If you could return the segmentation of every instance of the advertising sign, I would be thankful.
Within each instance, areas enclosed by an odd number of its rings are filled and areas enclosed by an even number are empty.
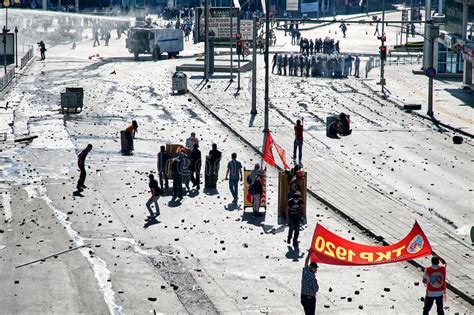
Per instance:
[[[318,11],[319,3],[320,2],[313,2],[309,3],[301,3],[301,12],[303,13],[316,12]]]
[[[209,8],[209,36],[210,40],[217,41],[228,41],[232,38],[235,38],[237,31],[239,19],[239,8],[232,8],[232,35],[230,34],[231,24],[231,8]],[[198,34],[198,38],[197,42],[205,41],[205,13],[204,8],[200,7],[195,10],[196,14]]]
[[[298,11],[299,9],[299,0],[287,0],[286,5],[286,11]]]
[[[5,35],[6,43],[6,54],[7,64],[13,64],[14,62],[14,34],[12,33],[8,33]],[[4,55],[4,47],[3,40],[4,36],[2,32],[0,35],[1,42],[0,40],[0,60],[3,65]]]
[[[336,265],[354,266],[384,264],[410,260],[430,255],[432,251],[430,244],[420,226],[415,222],[414,226],[407,236],[397,243],[387,246],[376,246],[357,243],[342,238],[326,229],[320,223],[316,227],[311,246],[311,258],[314,262]]]

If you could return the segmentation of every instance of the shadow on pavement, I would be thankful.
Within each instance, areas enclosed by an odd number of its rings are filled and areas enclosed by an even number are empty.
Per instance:
[[[204,188],[203,193],[210,196],[218,195],[219,193],[219,191],[215,188]]]
[[[304,253],[300,253],[299,249],[298,248],[294,248],[289,245],[286,247],[288,248],[288,252],[285,254],[286,258],[291,259],[292,259],[292,261],[296,262],[300,259],[304,257]]]
[[[230,211],[239,210],[240,208],[239,204],[237,203],[232,203],[234,202],[230,203],[226,206],[224,206],[225,210]]]
[[[266,214],[266,212],[260,212],[256,215],[253,214],[253,212],[246,212],[244,211],[242,215],[242,222],[246,222],[250,224],[252,224],[256,226],[262,226],[262,224],[265,220]]]
[[[154,217],[152,218],[150,218],[146,219],[146,222],[143,227],[146,229],[147,228],[150,226],[161,223],[161,221],[159,221]]]

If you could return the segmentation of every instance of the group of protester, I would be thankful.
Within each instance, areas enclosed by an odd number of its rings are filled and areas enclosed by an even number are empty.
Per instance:
[[[340,53],[340,44],[339,40],[336,41],[332,38],[326,36],[324,39],[320,38],[315,38],[315,40],[304,38],[297,38],[297,42],[300,47],[300,53],[308,55],[311,55],[320,53],[327,54]]]
[[[183,199],[183,182],[189,192],[189,182],[191,181],[196,189],[200,190],[201,154],[199,147],[199,140],[193,131],[184,146],[177,149],[176,156],[171,157],[167,151],[165,146],[161,146],[157,158],[157,171],[159,178],[159,184],[153,174],[149,174],[149,187],[151,194],[146,206],[150,214],[149,219],[153,219],[160,215],[158,201],[163,192],[169,188],[168,177],[170,170],[173,183],[173,199]],[[301,167],[303,138],[303,118],[294,125],[295,137],[293,155],[293,161],[297,156],[297,148],[299,152],[299,163],[295,163],[294,169],[287,171],[288,185],[289,189],[287,206],[285,210],[285,217],[289,228],[288,232],[287,243],[293,242],[293,248],[298,249],[298,239],[300,226],[305,218],[304,203],[302,196],[305,175]],[[446,292],[446,263],[442,258],[435,256],[431,259],[433,265],[424,269],[423,281],[427,286],[423,315],[428,313],[436,301],[438,314],[444,314],[443,305],[443,296]],[[319,267],[317,263],[311,260],[311,248],[309,248],[302,271],[300,300],[306,315],[314,315],[316,310],[316,296],[319,290],[319,286],[316,274]],[[227,166],[226,180],[229,180],[229,187],[233,197],[233,203],[237,202],[239,181],[243,181],[242,170],[242,165],[237,159],[237,154],[232,152],[231,159]],[[222,155],[216,144],[212,144],[212,148],[206,160],[209,168],[207,176],[215,176],[206,180],[206,186],[212,188],[216,187],[219,165]],[[251,176],[252,182],[249,189],[252,194],[254,209],[254,214],[258,213],[261,196],[263,192],[262,178],[264,174],[259,164],[256,164]],[[80,171],[80,176],[77,186],[78,192],[88,187],[84,185],[86,176],[85,167],[85,159],[94,146],[90,144],[78,155],[78,164]],[[331,128],[336,128],[334,132],[346,135],[351,134],[349,116],[341,112],[335,123],[331,124]],[[133,140],[138,129],[138,124],[134,120],[125,130]],[[155,212],[153,212],[151,205],[155,205]]]
[[[280,75],[315,77],[342,78],[351,75],[359,77],[360,59],[357,54],[354,58],[352,55],[332,54],[330,55],[321,53],[310,56],[303,54],[287,54],[277,53],[273,56],[272,73],[275,74],[275,68],[277,68],[277,74]]]

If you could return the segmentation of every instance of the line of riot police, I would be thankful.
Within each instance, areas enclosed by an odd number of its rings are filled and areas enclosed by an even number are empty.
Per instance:
[[[354,67],[354,76],[358,77],[359,75],[360,58],[357,56],[337,54],[335,53],[330,54],[318,53],[312,55],[302,54],[288,54],[276,53],[273,57],[272,73],[275,73],[275,68],[277,68],[277,75],[316,77],[339,78],[344,78],[352,75],[353,65]]]

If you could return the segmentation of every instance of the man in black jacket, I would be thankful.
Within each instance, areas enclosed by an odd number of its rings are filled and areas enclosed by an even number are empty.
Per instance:
[[[200,152],[198,143],[195,143],[192,151],[189,158],[190,160],[190,164],[191,180],[193,184],[193,187],[196,187],[199,192],[200,188],[200,182],[201,160],[201,152]]]
[[[160,151],[157,155],[157,167],[159,178],[160,187],[162,190],[164,189],[163,184],[164,181],[165,188],[168,189],[169,187],[167,174],[168,170],[168,166],[169,156],[165,150],[165,146],[160,146]]]
[[[217,183],[220,164],[221,156],[222,156],[222,152],[217,149],[217,144],[213,143],[215,144],[212,144],[212,150],[209,151],[209,158],[208,162],[209,162],[206,176],[208,176],[209,181],[208,179],[206,186],[208,188],[216,188],[216,183]]]

